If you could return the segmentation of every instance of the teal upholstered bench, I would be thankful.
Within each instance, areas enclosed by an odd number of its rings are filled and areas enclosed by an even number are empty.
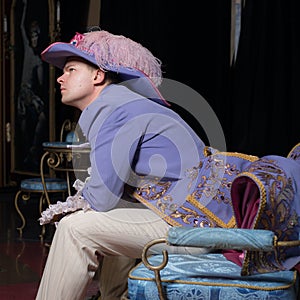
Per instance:
[[[258,251],[271,251],[274,247],[275,238],[273,232],[261,230],[253,230],[214,228],[201,228],[189,229],[172,227],[167,238],[153,241],[145,246],[141,262],[130,271],[128,279],[128,289],[121,299],[140,300],[146,299],[150,300],[165,299],[175,300],[179,299],[220,300],[240,300],[244,299],[259,300],[283,299],[294,300],[298,299],[299,279],[296,271],[290,270],[244,276],[241,267],[235,263],[226,259],[224,255],[218,251],[194,255],[188,254],[168,254],[167,250],[160,254],[148,255],[149,249],[156,244],[163,243],[180,246],[207,247],[211,249],[248,249]]]
[[[222,300],[245,299],[257,299],[261,300],[266,299],[296,299],[297,287],[296,271],[285,271],[240,277],[241,268],[232,262],[228,261],[222,254],[214,253],[209,254],[203,254],[198,256],[188,255],[170,254],[167,266],[160,273],[165,299],[201,299]],[[153,271],[148,269],[142,262],[130,271],[128,282],[128,299],[133,300],[139,300],[146,299],[153,300],[160,299],[157,287],[155,281],[155,276]],[[159,265],[162,261],[162,255],[154,255],[148,259],[152,265]]]

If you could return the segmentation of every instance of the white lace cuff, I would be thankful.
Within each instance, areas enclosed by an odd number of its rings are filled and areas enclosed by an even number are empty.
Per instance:
[[[69,214],[78,210],[82,210],[87,211],[90,207],[89,203],[87,202],[81,194],[81,192],[83,188],[85,183],[78,179],[74,182],[73,186],[77,191],[77,193],[73,196],[68,196],[65,202],[58,201],[56,204],[50,204],[48,208],[44,211],[41,213],[41,217],[38,219],[40,223],[40,225],[43,225],[49,223],[54,223],[58,222],[61,218],[67,214]]]

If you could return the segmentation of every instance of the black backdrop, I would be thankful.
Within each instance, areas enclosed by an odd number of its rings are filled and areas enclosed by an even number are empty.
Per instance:
[[[299,41],[300,31],[299,4],[298,0],[268,0],[264,1],[246,0],[242,15],[240,43],[235,64],[230,67],[230,42],[231,0],[199,1],[141,0],[101,0],[101,28],[116,34],[121,34],[134,39],[150,49],[154,55],[162,60],[164,76],[186,84],[202,95],[212,107],[219,119],[225,134],[228,151],[237,151],[262,156],[268,154],[286,155],[293,146],[299,142],[300,123],[298,115],[299,89],[299,62],[300,48]],[[66,17],[64,34],[67,39],[71,38],[75,31],[83,31],[84,18],[82,6],[77,13],[72,10],[72,14]]]
[[[231,147],[242,151],[252,152],[261,156],[267,153],[286,155],[293,146],[300,141],[300,126],[299,111],[300,89],[299,79],[300,57],[300,46],[299,42],[300,30],[299,8],[300,4],[298,0],[281,0],[263,1],[247,0],[242,17],[242,25],[239,49],[236,64],[233,70],[231,95],[229,105],[232,118],[229,122],[228,140]]]

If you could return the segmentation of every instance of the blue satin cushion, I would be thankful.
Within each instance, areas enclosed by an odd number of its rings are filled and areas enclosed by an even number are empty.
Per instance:
[[[42,192],[43,190],[43,186],[41,178],[32,178],[28,179],[25,179],[21,181],[21,189],[24,190],[36,192]],[[66,180],[58,178],[46,178],[45,181],[47,190],[50,191],[66,191],[67,189],[67,184]]]

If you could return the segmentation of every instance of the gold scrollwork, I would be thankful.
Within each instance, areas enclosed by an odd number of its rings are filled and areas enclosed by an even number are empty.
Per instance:
[[[51,168],[56,168],[60,165],[62,161],[62,157],[57,153],[51,153],[47,160],[47,165]]]

